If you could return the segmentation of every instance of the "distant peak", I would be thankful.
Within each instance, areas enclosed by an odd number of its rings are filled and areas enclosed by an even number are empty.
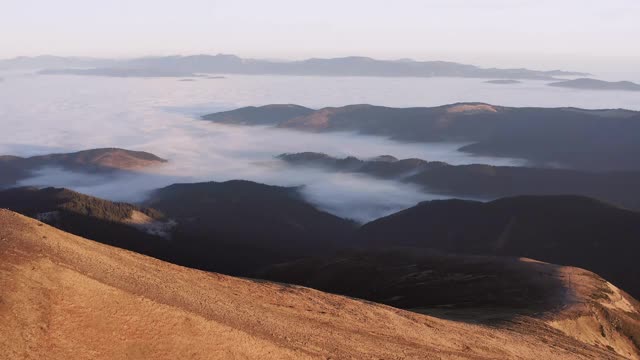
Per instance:
[[[450,113],[473,113],[486,112],[490,112],[494,113],[498,111],[494,106],[480,103],[476,104],[466,104],[456,104],[448,107],[447,112]]]

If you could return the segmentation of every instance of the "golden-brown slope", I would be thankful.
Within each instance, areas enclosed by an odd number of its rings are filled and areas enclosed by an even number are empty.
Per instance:
[[[257,358],[261,359],[346,358],[418,359],[573,358],[616,358],[614,353],[581,343],[540,322],[529,321],[526,331],[499,329],[444,320],[304,288],[230,277],[184,268],[73,236],[36,221],[5,210],[0,212],[0,358],[61,359],[112,359],[135,358],[172,359],[181,358],[210,359]]]
[[[566,290],[566,297],[564,307],[559,311],[544,316],[545,321],[551,326],[561,331],[565,334],[585,343],[613,350],[629,359],[640,359],[640,303],[632,297],[592,272],[577,268],[553,265],[559,270],[557,276],[562,282]]]

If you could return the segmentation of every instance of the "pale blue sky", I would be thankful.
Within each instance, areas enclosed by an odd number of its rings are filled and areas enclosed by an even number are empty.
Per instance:
[[[293,58],[361,55],[388,58],[444,59],[484,64],[528,66],[532,61],[556,61],[560,66],[566,60],[636,62],[640,57],[640,0],[340,0],[309,1],[295,0],[65,0],[0,0],[0,58],[22,55],[55,54],[124,57],[146,55],[210,53],[232,53],[247,57],[276,58]]]

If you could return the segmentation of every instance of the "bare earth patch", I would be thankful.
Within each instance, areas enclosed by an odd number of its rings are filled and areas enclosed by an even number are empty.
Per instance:
[[[498,112],[496,108],[490,105],[486,104],[460,104],[462,105],[457,105],[449,107],[447,110],[448,113],[469,113],[490,112],[494,112],[492,113]]]
[[[136,228],[149,234],[159,236],[165,238],[170,238],[171,230],[175,227],[177,223],[172,220],[164,221],[160,221],[156,220],[145,214],[137,210],[133,210],[130,218],[124,220],[124,223]]]

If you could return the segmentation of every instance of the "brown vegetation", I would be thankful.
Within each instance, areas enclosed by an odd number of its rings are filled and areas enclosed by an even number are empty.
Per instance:
[[[72,171],[79,171],[89,173],[123,171],[138,171],[163,164],[168,161],[150,153],[114,148],[103,148],[80,151],[72,153],[52,154],[36,156],[25,158],[13,156],[0,156],[0,188],[12,186],[24,179],[31,177],[34,171],[46,167],[57,167]]]
[[[568,337],[540,322],[528,320],[511,329],[501,329],[444,320],[299,287],[236,278],[187,269],[76,237],[6,210],[0,210],[0,345],[4,358],[91,359],[153,358],[158,359],[192,358],[225,359],[231,358],[292,359],[311,358],[460,359],[518,358],[527,359],[560,358],[619,358],[613,351],[589,345]]]

